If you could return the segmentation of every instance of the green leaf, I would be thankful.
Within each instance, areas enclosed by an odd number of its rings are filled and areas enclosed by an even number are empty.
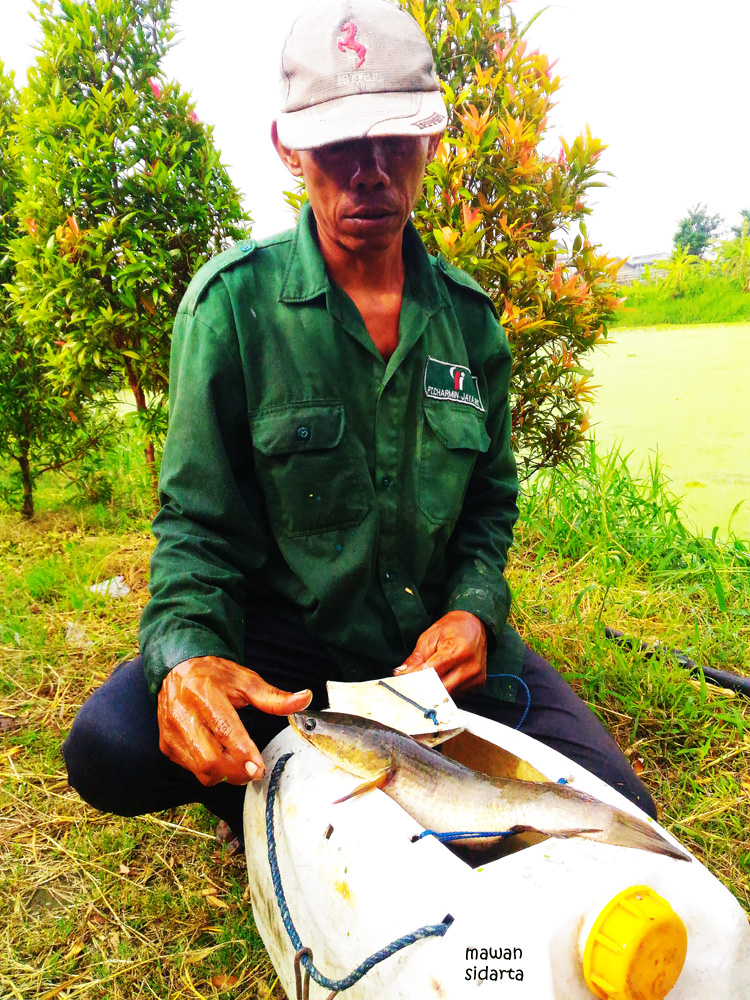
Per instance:
[[[720,612],[725,613],[727,610],[727,606],[725,594],[723,586],[716,571],[715,567],[712,564],[710,568],[713,578],[714,586],[718,607]]]

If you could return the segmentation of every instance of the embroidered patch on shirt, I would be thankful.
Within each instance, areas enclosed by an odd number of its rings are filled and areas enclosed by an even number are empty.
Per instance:
[[[468,367],[453,364],[428,357],[424,368],[424,394],[429,398],[445,400],[469,405],[484,413],[477,380]]]

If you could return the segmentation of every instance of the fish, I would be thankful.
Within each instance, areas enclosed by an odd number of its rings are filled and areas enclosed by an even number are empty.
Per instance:
[[[425,829],[441,834],[490,832],[498,836],[456,839],[457,845],[475,849],[488,849],[509,835],[531,832],[562,839],[578,837],[606,844],[649,851],[678,860],[691,861],[690,855],[674,845],[645,821],[566,784],[491,776],[471,769],[423,745],[403,733],[375,721],[343,713],[304,711],[289,716],[289,722],[296,733],[343,769],[365,781],[338,802],[379,787]]]

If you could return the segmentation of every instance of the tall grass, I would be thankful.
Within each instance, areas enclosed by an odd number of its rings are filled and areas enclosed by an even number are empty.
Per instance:
[[[643,475],[632,473],[619,449],[602,455],[592,443],[576,466],[539,474],[526,488],[509,577],[516,596],[515,621],[529,643],[554,663],[604,720],[653,793],[665,823],[720,876],[750,912],[750,699],[706,684],[703,678],[689,673],[667,654],[650,659],[612,645],[603,632],[606,625],[636,638],[686,652],[696,663],[750,675],[750,542],[744,539],[694,535],[683,525],[677,503],[655,463]]]
[[[743,292],[737,284],[717,276],[704,278],[690,285],[682,295],[675,297],[670,289],[664,287],[663,281],[654,284],[643,281],[621,288],[620,293],[626,300],[624,306],[616,313],[615,324],[619,326],[633,327],[736,322],[750,322],[750,293]]]

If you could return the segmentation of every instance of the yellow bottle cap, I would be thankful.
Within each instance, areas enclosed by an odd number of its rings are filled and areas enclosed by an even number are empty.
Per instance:
[[[687,934],[685,925],[666,900],[646,886],[632,886],[611,899],[596,918],[587,939],[583,956],[583,973],[588,986],[600,1000],[663,1000],[677,981],[685,961],[687,946]]]

